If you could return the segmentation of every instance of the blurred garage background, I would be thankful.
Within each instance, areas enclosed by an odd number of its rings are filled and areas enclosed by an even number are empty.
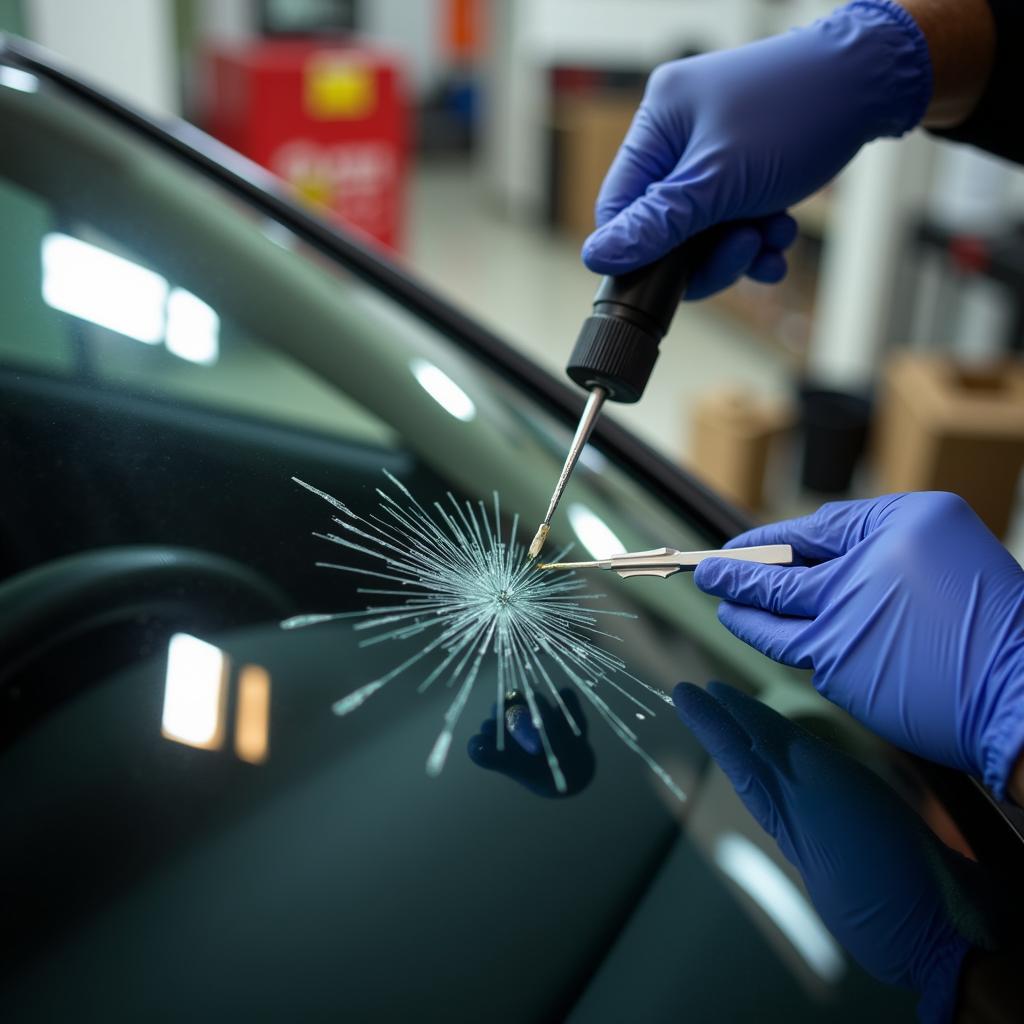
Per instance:
[[[0,0],[0,29],[32,39],[62,57],[71,69],[153,115],[184,117],[283,177],[303,202],[348,226],[555,373],[559,374],[597,283],[579,261],[579,244],[591,228],[594,197],[654,65],[669,59],[737,44],[805,22],[833,5],[815,0],[277,0]],[[610,413],[761,518],[772,518],[812,508],[826,497],[938,488],[961,492],[1019,556],[1024,550],[1019,482],[1024,443],[1024,176],[1010,165],[919,131],[907,141],[872,143],[834,183],[795,210],[802,230],[785,283],[771,288],[747,282],[679,314],[643,402]]]

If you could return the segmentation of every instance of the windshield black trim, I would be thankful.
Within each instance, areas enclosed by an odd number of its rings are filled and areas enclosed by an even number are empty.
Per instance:
[[[150,141],[180,157],[269,216],[284,223],[306,243],[339,262],[348,271],[371,284],[463,347],[533,392],[568,423],[575,427],[586,394],[555,379],[504,341],[421,284],[409,272],[339,228],[326,223],[294,202],[270,173],[187,122],[172,118],[157,120],[118,101],[75,76],[52,55],[27,41],[0,34],[0,61],[49,80],[75,96],[146,136]],[[671,504],[683,506],[697,527],[719,542],[751,526],[746,516],[710,489],[620,425],[605,418],[599,422],[594,435],[609,454],[624,463],[652,491]],[[581,323],[588,310],[580,309]],[[566,354],[572,339],[566,338]]]

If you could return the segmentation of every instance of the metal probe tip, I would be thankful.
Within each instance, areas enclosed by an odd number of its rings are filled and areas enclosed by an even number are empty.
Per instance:
[[[545,544],[550,528],[547,523],[542,523],[539,527],[528,550],[528,555],[531,560],[536,559]]]
[[[529,548],[528,553],[530,560],[535,559],[543,547],[550,529],[550,524],[572,472],[589,438],[608,393],[602,387],[596,386],[591,389],[582,413],[567,456],[544,518]]]

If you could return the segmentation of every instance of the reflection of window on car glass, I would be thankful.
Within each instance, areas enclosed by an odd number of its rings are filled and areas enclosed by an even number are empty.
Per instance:
[[[350,438],[386,444],[394,439],[391,431],[361,406],[267,344],[232,317],[230,307],[217,306],[216,286],[202,297],[150,269],[113,240],[96,231],[85,229],[62,269],[72,280],[81,261],[95,284],[90,298],[109,298],[118,315],[136,318],[115,332],[102,325],[103,308],[91,311],[83,327],[98,378],[115,384],[298,425],[323,429]],[[123,266],[104,267],[114,252],[125,262]]]
[[[0,335],[0,361],[5,364],[86,376],[130,390],[325,431],[351,439],[394,445],[394,433],[376,416],[279,351],[232,315],[231,305],[218,302],[217,281],[201,296],[109,234],[105,227],[59,215],[55,207],[0,177],[0,220],[5,228],[0,247],[5,272],[0,280],[0,302],[4,311],[4,327]],[[160,239],[151,239],[158,252]]]

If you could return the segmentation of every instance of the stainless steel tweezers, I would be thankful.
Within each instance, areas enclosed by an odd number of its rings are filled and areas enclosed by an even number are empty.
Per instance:
[[[703,560],[709,558],[726,558],[757,562],[772,565],[789,565],[794,560],[791,545],[780,544],[740,548],[697,551],[681,551],[666,547],[646,551],[625,553],[602,560],[558,563],[540,563],[538,569],[567,570],[593,568],[613,571],[623,578],[639,576],[668,577],[682,571],[691,571]]]

